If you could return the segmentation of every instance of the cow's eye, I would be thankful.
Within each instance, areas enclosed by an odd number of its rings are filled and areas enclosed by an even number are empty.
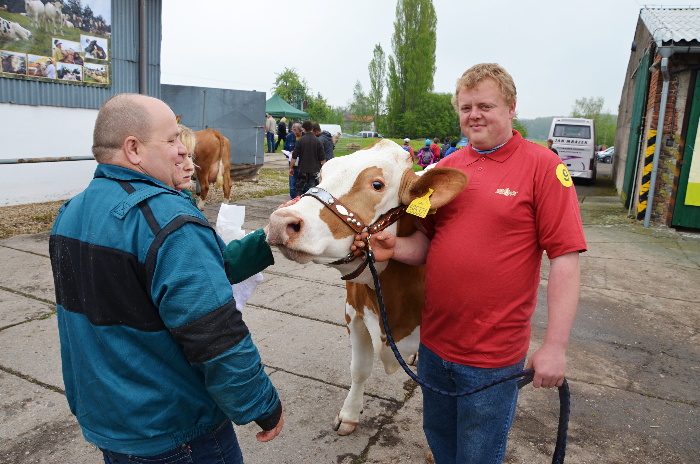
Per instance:
[[[384,188],[384,184],[382,182],[378,181],[374,181],[373,183],[372,181],[372,187],[376,190],[378,191]]]

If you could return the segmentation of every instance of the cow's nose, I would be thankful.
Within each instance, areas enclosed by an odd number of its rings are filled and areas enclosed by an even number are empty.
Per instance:
[[[269,232],[267,240],[269,244],[274,246],[281,245],[286,245],[289,240],[294,238],[300,234],[303,228],[303,220],[292,211],[283,208],[274,212],[270,217],[270,221]]]

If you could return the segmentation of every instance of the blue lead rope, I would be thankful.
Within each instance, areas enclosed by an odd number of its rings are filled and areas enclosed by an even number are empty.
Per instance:
[[[516,379],[520,379],[517,383],[518,388],[522,388],[533,380],[535,370],[529,369],[503,378],[468,391],[454,392],[447,392],[434,387],[420,378],[411,370],[403,359],[397,348],[389,327],[381,290],[378,274],[374,265],[374,255],[370,248],[367,252],[367,261],[373,277],[378,304],[384,329],[391,348],[399,364],[408,375],[422,387],[438,394],[453,397],[468,396],[480,392],[498,384]],[[560,409],[556,444],[552,459],[552,464],[564,464],[570,412],[570,390],[565,378],[563,384],[559,387]]]

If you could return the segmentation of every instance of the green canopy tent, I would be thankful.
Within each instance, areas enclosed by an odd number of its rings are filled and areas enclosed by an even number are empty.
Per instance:
[[[309,114],[303,111],[297,109],[282,99],[282,98],[275,94],[271,98],[266,101],[266,112],[277,118],[286,117],[292,119],[309,119]]]

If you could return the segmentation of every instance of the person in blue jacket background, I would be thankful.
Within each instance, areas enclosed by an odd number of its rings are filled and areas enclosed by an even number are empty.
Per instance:
[[[67,400],[81,427],[84,437],[102,450],[106,464],[129,462],[134,455],[143,462],[243,463],[242,455],[231,421],[242,425],[254,421],[263,429],[256,436],[262,442],[274,439],[284,426],[284,415],[279,395],[266,374],[257,349],[237,307],[230,287],[275,262],[262,229],[226,246],[202,214],[176,186],[182,181],[182,164],[187,151],[179,138],[175,115],[163,101],[142,95],[119,94],[106,101],[97,115],[93,137],[93,153],[99,164],[87,189],[62,205],[50,236],[50,252],[55,286],[62,364]]]
[[[290,153],[294,151],[297,141],[302,136],[301,123],[296,122],[292,124],[291,128],[285,139],[283,149]],[[296,159],[292,165],[291,160],[291,154],[290,156],[290,168],[292,173],[289,177],[290,198],[293,199],[297,196],[296,187],[298,172],[298,159]]]

